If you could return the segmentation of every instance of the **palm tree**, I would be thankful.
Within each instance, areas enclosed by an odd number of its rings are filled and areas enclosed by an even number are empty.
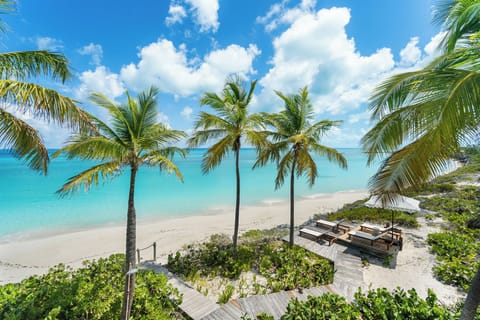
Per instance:
[[[265,131],[265,135],[270,137],[272,142],[262,148],[254,167],[262,166],[271,161],[278,163],[278,172],[275,182],[275,189],[281,188],[286,177],[290,172],[290,247],[294,245],[294,188],[295,176],[308,175],[309,186],[313,186],[318,173],[316,164],[310,152],[327,157],[329,161],[333,161],[343,168],[347,168],[347,162],[343,155],[335,149],[320,144],[321,137],[330,129],[337,126],[341,121],[322,120],[312,124],[314,117],[313,107],[308,96],[308,90],[306,86],[296,94],[286,96],[280,92],[275,92],[284,102],[285,109],[277,114],[265,114],[264,119],[275,131]]]
[[[158,90],[153,87],[141,93],[134,99],[126,91],[127,103],[118,105],[99,93],[93,93],[90,98],[92,102],[105,109],[109,112],[111,119],[111,126],[92,116],[99,132],[95,134],[80,133],[73,136],[66,145],[55,153],[54,158],[64,153],[68,159],[77,158],[102,162],[70,178],[57,192],[61,195],[68,195],[83,187],[87,189],[101,180],[113,178],[126,168],[130,168],[130,182],[128,202],[126,236],[126,271],[130,270],[135,264],[136,234],[135,185],[137,172],[141,166],[158,167],[161,171],[174,172],[179,179],[183,181],[180,171],[172,161],[173,155],[178,154],[185,157],[185,150],[169,145],[187,137],[183,132],[170,129],[158,122],[158,114],[156,97]],[[124,301],[122,307],[122,319],[128,319],[131,309],[135,280],[134,275],[126,277]]]
[[[239,161],[242,139],[252,145],[257,145],[261,141],[258,129],[261,128],[261,119],[258,114],[249,115],[248,110],[248,106],[251,101],[257,81],[252,81],[247,92],[245,86],[239,78],[231,78],[226,81],[221,95],[210,92],[204,93],[200,101],[201,106],[208,105],[216,112],[213,114],[205,112],[201,112],[198,119],[195,124],[195,131],[193,135],[189,140],[189,147],[195,147],[204,144],[208,141],[213,140],[217,141],[205,153],[202,164],[202,170],[205,175],[219,165],[225,157],[229,154],[230,150],[233,151],[235,157],[236,191],[235,218],[233,240],[233,256],[237,257],[237,244],[239,224],[240,194],[240,176]]]
[[[376,88],[371,98],[370,108],[375,125],[362,139],[363,148],[369,155],[368,163],[372,163],[377,157],[384,158],[377,173],[370,180],[371,193],[380,196],[384,203],[395,201],[396,196],[408,187],[418,187],[443,170],[452,156],[459,150],[461,145],[466,144],[473,140],[480,124],[480,75],[479,71],[480,0],[446,0],[438,2],[435,8],[435,20],[443,24],[446,34],[442,44],[444,53],[423,69],[393,76]],[[480,270],[479,268],[467,297],[461,319],[473,319],[480,300]]]
[[[69,70],[69,61],[61,54],[44,51],[24,51],[22,52],[14,52],[0,53],[0,98],[3,102],[0,106],[0,146],[10,148],[14,154],[25,161],[32,169],[40,171],[46,174],[49,161],[48,151],[38,131],[25,121],[19,118],[19,114],[30,113],[33,117],[66,126],[72,129],[93,129],[86,113],[76,106],[75,101],[60,94],[56,91],[27,81],[40,75],[64,82],[72,76]],[[0,14],[12,12],[15,1],[5,0],[0,0]],[[0,32],[6,31],[6,26],[0,20]]]

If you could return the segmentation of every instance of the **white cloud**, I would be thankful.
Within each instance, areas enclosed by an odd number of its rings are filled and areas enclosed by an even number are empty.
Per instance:
[[[418,48],[419,38],[417,37],[412,37],[406,46],[400,52],[400,57],[401,59],[399,63],[402,66],[411,66],[417,63],[420,59],[422,55],[420,48]]]
[[[163,124],[168,128],[171,128],[168,115],[164,114],[166,113],[158,112],[158,114],[157,121]]]
[[[181,23],[186,16],[187,16],[185,8],[181,5],[173,3],[171,3],[169,7],[169,15],[166,19],[165,21],[168,26],[172,25],[176,23]]]
[[[54,38],[48,37],[38,37],[35,41],[39,50],[43,50],[56,51],[63,49],[63,45],[62,41]]]
[[[426,52],[428,56],[432,57],[436,57],[440,54],[441,50],[439,50],[439,46],[446,34],[446,32],[440,32],[431,38],[430,42],[424,47],[424,51]]]
[[[91,63],[94,65],[100,65],[103,54],[103,50],[101,45],[97,44],[90,43],[89,45],[83,47],[79,50],[77,51],[82,55],[90,55],[91,57]]]
[[[192,108],[187,106],[188,107],[183,108],[183,109],[180,114],[181,114],[182,117],[188,120],[191,118],[191,114],[193,113],[193,109]]]
[[[271,61],[272,67],[260,81],[264,89],[258,100],[258,105],[279,105],[279,100],[275,98],[271,92],[276,89],[286,93],[295,93],[300,87],[309,86],[312,101],[317,108],[317,113],[326,112],[333,114],[342,114],[359,108],[360,104],[366,101],[372,89],[395,65],[393,55],[389,49],[383,48],[368,56],[363,56],[356,50],[354,40],[348,38],[345,28],[350,20],[350,11],[346,8],[335,8],[312,11],[312,1],[304,1],[301,5],[278,14],[278,20],[284,23],[291,21],[287,29],[273,40],[274,54]]]
[[[224,81],[230,74],[235,73],[246,76],[255,72],[252,65],[254,59],[260,52],[256,46],[251,44],[247,49],[234,44],[222,49],[214,50],[201,59],[197,57],[188,58],[186,45],[180,45],[177,49],[171,41],[164,39],[159,39],[158,41],[141,48],[139,55],[140,61],[136,64],[132,63],[123,67],[120,72],[121,78],[128,86],[138,90],[151,85],[159,87],[161,91],[181,96],[186,96],[205,91],[215,91],[222,87]]]
[[[195,22],[200,25],[200,31],[203,32],[211,31],[215,32],[218,30],[219,24],[218,18],[219,2],[218,0],[184,0],[192,6],[192,10],[195,18]]]
[[[119,78],[118,74],[112,73],[104,66],[99,66],[94,70],[89,70],[85,71],[80,74],[79,78],[81,82],[80,86],[76,89],[76,97],[80,99],[85,99],[92,91],[99,92],[103,94],[107,97],[112,100],[120,96],[124,93],[125,89],[123,84]]]
[[[200,32],[210,32],[208,31],[216,32],[220,25],[218,20],[219,0],[172,0],[169,7],[169,15],[165,21],[167,25],[172,25],[176,23],[181,23],[187,16],[185,5],[189,5],[189,12],[192,14],[194,22],[200,27]]]
[[[349,115],[347,122],[350,124],[354,124],[360,122],[368,122],[371,117],[371,114],[368,112],[361,112],[363,113],[358,113]]]

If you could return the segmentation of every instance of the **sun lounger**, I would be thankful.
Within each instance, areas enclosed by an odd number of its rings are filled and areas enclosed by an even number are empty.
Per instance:
[[[388,227],[382,227],[377,225],[367,224],[369,223],[364,223],[360,226],[360,230],[375,234],[383,233],[391,228]]]
[[[330,229],[334,230],[337,226],[337,222],[333,222],[321,219],[316,221],[316,224],[318,227]]]
[[[374,241],[381,239],[386,233],[386,232],[376,235],[372,235],[372,234],[360,231],[350,231],[349,233],[348,231],[349,239],[356,238],[358,238],[371,241],[371,245],[373,246]]]
[[[321,232],[314,230],[306,228],[302,228],[299,232],[299,235],[306,238],[312,238],[317,241],[321,239],[321,236],[326,232]]]

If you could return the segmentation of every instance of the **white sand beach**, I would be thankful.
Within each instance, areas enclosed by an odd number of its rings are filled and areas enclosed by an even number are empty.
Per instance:
[[[83,260],[104,257],[117,252],[123,253],[125,245],[125,225],[98,228],[54,235],[47,235],[30,239],[26,238],[0,244],[0,284],[19,281],[31,275],[45,273],[51,267],[59,263],[64,263],[73,267],[79,267]],[[229,235],[233,234],[233,224],[234,220],[233,209],[225,209],[210,214],[166,219],[154,221],[140,221],[137,225],[137,248],[143,248],[157,241],[157,255],[161,261],[166,261],[167,256],[189,243],[203,240],[215,233],[225,233]],[[240,231],[270,228],[280,225],[289,223],[289,201],[275,201],[256,206],[241,207],[240,220]],[[369,193],[365,190],[321,194],[304,199],[299,199],[295,205],[296,223],[300,224],[312,217],[316,213],[324,213],[338,209],[347,203],[366,198]],[[146,249],[143,253],[145,259],[152,259],[153,251]]]
[[[112,226],[107,227],[19,240],[0,244],[0,284],[19,281],[31,275],[45,273],[51,267],[59,263],[64,263],[75,268],[81,265],[82,260],[105,257],[113,253],[124,252],[125,226]],[[453,303],[464,294],[455,288],[441,283],[434,278],[432,270],[435,259],[428,251],[425,241],[427,234],[438,231],[439,227],[420,218],[421,228],[404,230],[405,241],[403,250],[399,254],[395,268],[384,267],[379,260],[363,270],[365,283],[372,288],[384,287],[390,289],[400,286],[405,289],[415,288],[421,297],[426,297],[428,288],[433,289],[442,303],[449,304]],[[225,209],[221,211],[217,210],[212,214],[174,218],[137,223],[137,247],[143,248],[157,241],[157,259],[162,263],[166,262],[167,256],[189,243],[203,240],[215,233],[224,233],[231,235],[233,231],[233,209]],[[283,224],[287,225],[289,220],[289,201],[275,201],[256,206],[241,207],[240,231],[270,228]],[[313,214],[333,211],[348,203],[369,197],[366,190],[322,194],[296,201],[296,222],[300,224],[310,219]],[[152,259],[153,252],[150,248],[141,254],[144,259]]]

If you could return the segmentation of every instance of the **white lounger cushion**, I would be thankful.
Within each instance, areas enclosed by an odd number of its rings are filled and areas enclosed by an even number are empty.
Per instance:
[[[317,220],[316,223],[319,224],[320,224],[332,227],[336,227],[337,225],[337,223],[325,220]]]
[[[369,240],[373,241],[378,239],[385,234],[383,233],[376,236],[374,236],[371,234],[360,231],[350,231],[348,234],[352,236],[353,236]]]
[[[323,232],[320,232],[313,230],[305,228],[302,228],[300,231],[300,233],[303,233],[311,235],[315,237],[319,237],[323,235]]]
[[[364,223],[360,226],[363,228],[371,229],[374,230],[378,230],[380,232],[384,232],[390,229],[389,227],[383,227],[375,225],[373,225],[366,223]]]

